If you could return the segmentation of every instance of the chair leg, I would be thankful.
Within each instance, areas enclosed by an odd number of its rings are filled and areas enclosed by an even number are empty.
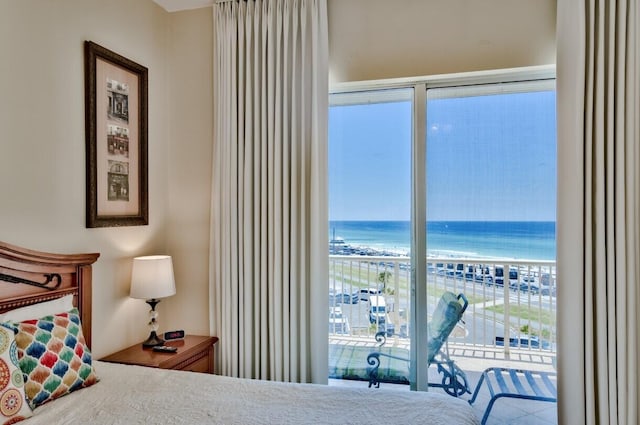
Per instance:
[[[483,417],[481,421],[481,425],[485,425],[489,415],[492,409],[493,405],[497,399],[499,397],[492,397],[487,406],[484,413]]]
[[[473,404],[474,400],[475,401],[480,389],[483,382],[486,376],[486,375],[484,372],[481,376],[481,377],[477,384],[472,397],[469,401],[469,404]]]

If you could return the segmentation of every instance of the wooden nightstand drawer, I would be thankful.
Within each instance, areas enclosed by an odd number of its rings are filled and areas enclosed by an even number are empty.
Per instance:
[[[213,349],[214,344],[218,341],[217,337],[186,335],[184,340],[168,341],[165,345],[178,347],[178,351],[174,353],[156,352],[149,348],[143,348],[141,344],[137,344],[101,359],[102,361],[136,365],[160,368],[208,373],[214,373],[213,364],[214,364]]]
[[[179,368],[179,370],[195,372],[208,373],[212,373],[212,370],[210,366],[210,361],[213,359],[208,356],[206,356],[185,365]]]

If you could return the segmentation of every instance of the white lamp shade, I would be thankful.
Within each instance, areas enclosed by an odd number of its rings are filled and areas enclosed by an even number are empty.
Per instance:
[[[176,292],[172,261],[171,256],[161,255],[153,255],[155,256],[134,257],[133,262],[131,281],[130,298],[147,299],[162,298],[174,295]]]

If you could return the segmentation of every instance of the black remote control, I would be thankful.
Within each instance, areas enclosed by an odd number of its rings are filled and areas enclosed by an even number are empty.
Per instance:
[[[173,353],[177,352],[177,347],[165,346],[153,346],[152,349],[154,351],[160,352]]]

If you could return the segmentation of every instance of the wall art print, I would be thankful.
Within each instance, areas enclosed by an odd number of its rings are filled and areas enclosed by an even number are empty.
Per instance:
[[[85,41],[85,115],[86,137],[86,228],[100,227],[148,225],[148,72],[147,68],[90,41]]]

